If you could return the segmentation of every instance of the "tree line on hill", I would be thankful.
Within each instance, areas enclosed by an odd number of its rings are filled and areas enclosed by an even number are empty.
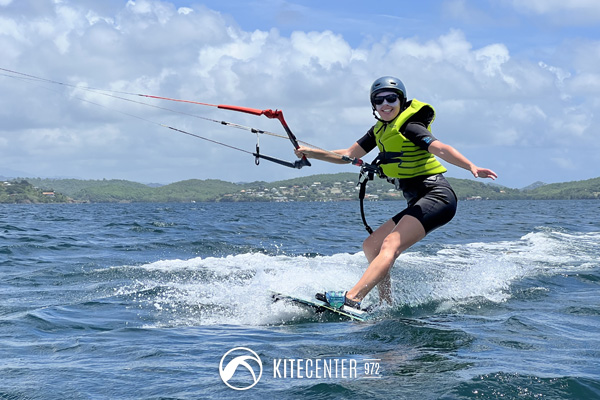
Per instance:
[[[6,181],[0,182],[0,203],[16,203],[20,204],[39,203],[65,203],[71,200],[63,194],[55,192],[52,190],[45,190],[35,187],[26,180],[18,180]]]
[[[188,180],[157,187],[124,180],[90,180],[29,178],[3,182],[0,186],[0,203],[124,202],[186,202],[247,201],[331,201],[354,200],[358,199],[357,182],[357,173],[340,173],[307,176],[283,181],[269,182],[234,183],[217,180]],[[460,199],[503,200],[532,199],[600,199],[600,178],[571,182],[544,185],[540,184],[533,185],[530,189],[514,189],[474,180],[448,178]],[[377,178],[369,183],[367,191],[369,200],[398,200],[403,198],[388,182]]]

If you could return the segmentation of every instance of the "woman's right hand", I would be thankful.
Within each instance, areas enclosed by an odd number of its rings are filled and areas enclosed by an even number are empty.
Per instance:
[[[302,158],[304,157],[309,158],[313,158],[313,149],[304,146],[300,146],[300,147],[294,150],[295,153],[298,158]]]

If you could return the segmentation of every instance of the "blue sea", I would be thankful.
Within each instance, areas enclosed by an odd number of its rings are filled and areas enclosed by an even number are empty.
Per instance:
[[[271,290],[311,297],[318,291],[350,289],[367,267],[361,244],[366,234],[361,223],[357,202],[306,203],[81,204],[0,206],[0,399],[518,399],[600,399],[600,201],[462,201],[455,219],[400,256],[392,272],[394,305],[376,307],[367,323],[342,320],[269,299]],[[366,203],[368,221],[374,226],[404,207],[403,201]],[[377,294],[371,293],[364,304],[377,304]]]

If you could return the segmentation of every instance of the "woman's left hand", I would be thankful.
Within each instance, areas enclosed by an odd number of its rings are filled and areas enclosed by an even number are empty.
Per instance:
[[[493,171],[489,169],[481,168],[478,167],[473,165],[470,170],[474,176],[474,177],[485,178],[490,178],[494,180],[498,177],[496,173]]]

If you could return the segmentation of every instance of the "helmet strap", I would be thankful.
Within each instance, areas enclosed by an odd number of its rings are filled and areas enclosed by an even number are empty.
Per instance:
[[[376,111],[376,109],[374,105],[372,105],[372,111],[373,115],[378,121],[386,123],[385,122],[385,121],[381,119]]]

